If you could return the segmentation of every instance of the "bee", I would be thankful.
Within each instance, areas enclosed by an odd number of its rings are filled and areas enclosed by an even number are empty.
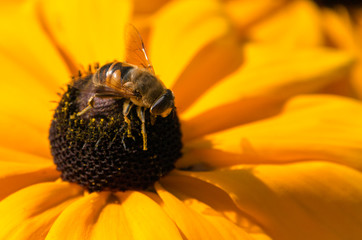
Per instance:
[[[126,55],[125,62],[115,61],[104,65],[95,72],[90,79],[90,84],[93,91],[91,96],[88,101],[88,105],[76,115],[80,116],[91,110],[94,106],[94,100],[97,98],[103,98],[124,99],[123,110],[124,122],[128,124],[128,134],[130,137],[130,126],[131,122],[127,116],[133,106],[137,107],[137,114],[142,124],[141,131],[143,138],[143,150],[147,150],[147,136],[145,124],[145,111],[149,110],[153,118],[158,116],[167,117],[174,108],[174,95],[172,91],[166,88],[162,81],[156,75],[147,55],[143,41],[139,33],[134,26],[129,26],[126,33],[128,37],[126,41]]]

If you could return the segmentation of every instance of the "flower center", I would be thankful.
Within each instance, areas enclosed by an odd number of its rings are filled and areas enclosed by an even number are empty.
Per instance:
[[[360,0],[314,0],[316,3],[322,6],[326,6],[328,7],[340,5],[343,5],[347,7],[354,7],[361,6],[361,4]]]
[[[123,114],[123,106],[125,99],[103,98],[95,98],[93,108],[81,115],[76,115],[88,105],[88,100],[94,93],[82,91],[82,85],[89,83],[91,75],[78,79],[74,84],[69,85],[67,90],[63,95],[54,114],[49,133],[49,137],[52,155],[63,180],[79,184],[90,191],[115,190],[146,189],[153,185],[155,181],[172,170],[177,159],[181,157],[181,150],[182,146],[179,120],[174,110],[166,117],[159,116],[155,117],[150,114],[149,109],[145,110],[145,122],[143,127],[137,112],[137,107],[133,106],[127,116],[130,121],[125,121]],[[147,141],[147,146],[145,151],[145,137]],[[144,126],[145,133],[141,130]]]

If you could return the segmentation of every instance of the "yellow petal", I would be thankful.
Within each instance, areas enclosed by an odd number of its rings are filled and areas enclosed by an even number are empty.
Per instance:
[[[1,15],[0,20],[5,23],[11,22],[13,24],[0,24],[0,31],[3,33],[4,37],[0,39],[0,69],[3,79],[0,83],[0,87],[2,90],[0,97],[0,105],[3,118],[1,125],[1,132],[4,134],[2,139],[5,143],[5,146],[13,147],[13,142],[8,140],[16,137],[30,139],[34,142],[38,141],[37,136],[41,135],[46,142],[52,111],[57,106],[52,101],[59,98],[56,94],[64,84],[70,80],[69,73],[60,55],[55,48],[45,32],[39,24],[34,4],[30,1],[12,9]],[[23,125],[27,125],[23,131],[13,128],[15,124]],[[38,140],[40,142],[36,148],[40,147],[44,141]],[[36,132],[31,135],[27,135],[27,132]],[[49,155],[48,150],[42,155]],[[21,131],[20,135],[17,131]]]
[[[157,11],[159,9],[169,1],[170,0],[155,0],[151,1],[143,0],[135,0],[133,1],[134,7],[134,13],[137,17],[137,15],[146,14],[150,14]]]
[[[1,62],[0,69],[2,73],[2,81],[13,83],[14,89],[28,87],[28,92],[36,91],[26,99],[31,102],[33,98],[39,97],[36,92],[39,84],[41,90],[46,89],[51,93],[58,91],[60,87],[70,80],[68,67],[62,59],[62,55],[54,45],[47,33],[39,22],[39,18],[37,8],[36,1],[24,1],[23,3],[19,3],[10,8],[1,6],[2,10],[0,17],[0,29],[2,36],[0,39],[0,48]],[[9,67],[3,64],[3,58],[8,59],[14,66]],[[26,75],[33,76],[29,78],[21,78]],[[20,97],[22,93],[18,92],[15,96]],[[3,90],[2,94],[7,93]]]
[[[358,53],[358,49],[359,49],[358,45],[360,45],[357,38],[355,38],[356,33],[354,27],[347,9],[339,5],[338,9],[333,10],[329,8],[325,8],[321,11],[323,19],[323,29],[331,45],[339,48],[348,50],[352,53]]]
[[[200,202],[195,201],[192,203],[193,207],[188,206],[183,203],[174,196],[165,190],[160,184],[156,184],[156,188],[157,192],[163,201],[164,202],[163,206],[168,215],[172,218],[187,239],[252,239],[247,234],[235,225],[232,224],[223,217],[217,215],[217,213],[210,208]],[[197,211],[192,208],[198,209]]]
[[[132,239],[132,235],[131,235],[129,227],[125,224],[124,220],[125,220],[121,214],[122,210],[122,206],[116,198],[117,202],[108,202],[103,208],[99,214],[99,216],[92,227],[92,231],[87,238],[84,237],[81,239]],[[76,238],[72,236],[74,239]]]
[[[61,239],[91,239],[91,232],[93,228],[102,209],[106,203],[107,198],[110,194],[107,192],[103,192],[101,193],[93,193],[85,196],[74,202],[64,210],[61,214],[56,220],[52,226],[46,238],[47,240],[52,239],[52,240]]]
[[[222,225],[226,228],[231,227],[227,231],[233,231],[238,232],[239,235],[245,237],[245,239],[253,238],[251,239],[270,239],[256,223],[242,212],[233,202],[231,198],[223,191],[219,188],[195,178],[171,174],[161,180],[161,184],[167,191],[171,193],[181,201],[189,208],[196,211],[210,221],[218,221],[218,225]],[[226,219],[230,221],[241,228],[243,231],[237,228],[234,228]],[[225,230],[224,228],[219,230]]]
[[[0,97],[1,114],[7,118],[18,119],[15,121],[23,122],[38,132],[35,136],[40,134],[42,135],[47,134],[53,112],[51,111],[56,107],[56,103],[50,102],[59,98],[56,94],[57,90],[51,91],[40,81],[38,80],[36,75],[26,70],[20,63],[13,61],[10,58],[2,56],[0,52],[0,64],[4,81],[0,81],[0,87],[2,90]],[[1,124],[3,134],[7,132],[16,131],[16,130],[5,124],[6,120]],[[26,138],[31,139],[31,135]],[[50,80],[42,80],[45,82]]]
[[[80,1],[66,1],[60,0],[58,1],[42,1],[40,9],[41,13],[40,15],[44,25],[54,39],[55,43],[68,55],[69,55],[76,66],[81,65],[85,67],[96,62],[102,64],[116,60],[122,60],[124,57],[124,26],[129,20],[129,16],[131,8],[129,0],[115,1],[116,0],[99,1],[88,1],[84,0]]]
[[[241,210],[263,226],[273,239],[314,240],[327,239],[331,240],[360,239],[362,235],[362,203],[362,176],[360,172],[341,165],[321,162],[307,162],[292,164],[280,165],[236,166],[230,169],[225,169],[209,172],[184,172],[180,174],[197,178],[213,184],[222,189],[232,198]]]
[[[120,223],[130,234],[132,239],[182,239],[182,238],[178,229],[172,220],[167,215],[157,203],[152,200],[147,196],[139,192],[133,191],[132,192],[118,193],[117,195],[121,201],[120,208],[121,206],[120,213],[124,220]]]
[[[0,223],[0,239],[28,240],[29,239],[44,239],[54,221],[65,208],[78,197],[82,189],[76,185],[63,182],[59,183],[44,183],[31,186],[21,190],[5,199],[0,204],[0,210],[1,214]]]
[[[230,24],[223,11],[222,5],[218,1],[208,0],[195,1],[187,0],[185,1],[174,1],[164,7],[154,16],[151,35],[150,36],[150,57],[154,66],[156,73],[167,86],[172,88],[177,97],[176,101],[178,109],[182,111],[189,105],[205,90],[224,76],[234,70],[241,62],[241,54]]]
[[[267,18],[259,23],[250,28],[248,35],[250,39],[260,42],[266,42],[275,44],[279,46],[279,48],[290,48],[314,46],[320,46],[324,41],[321,29],[320,13],[316,4],[311,1],[301,0],[293,1],[282,9],[272,16]]]
[[[0,146],[11,149],[32,154],[39,156],[45,157],[51,159],[48,139],[48,132],[40,131],[30,123],[23,119],[19,119],[18,117],[2,115],[0,119],[0,129],[1,135],[0,142]]]
[[[143,239],[147,238],[160,239],[180,239],[178,230],[173,223],[156,203],[148,197],[141,193],[132,191],[132,192],[119,193],[112,195],[108,192],[90,194],[75,202],[70,206],[61,214],[52,227],[46,239]]]
[[[19,150],[13,150],[6,148],[0,146],[0,161],[5,162],[3,163],[9,162],[7,163],[22,164],[29,164],[29,168],[30,167],[32,167],[30,165],[42,165],[53,164],[53,163],[52,159],[38,156],[18,151]],[[0,171],[7,171],[6,169],[0,168]]]
[[[351,80],[348,82],[344,81],[345,86],[347,83],[352,84],[352,89],[357,92],[357,97],[362,98],[362,36],[362,31],[361,24],[358,24],[358,17],[362,14],[357,12],[353,16],[345,7],[340,6],[334,10],[328,9],[323,9],[322,13],[323,19],[323,29],[329,42],[329,44],[335,47],[346,50],[357,57],[359,61],[356,64],[350,77]],[[341,93],[341,86],[337,86],[334,90],[335,93]],[[351,90],[349,96],[354,96]]]
[[[0,40],[0,69],[3,74],[3,81],[0,82],[0,87],[2,90],[0,97],[0,103],[2,114],[0,122],[0,130],[2,134],[0,145],[10,148],[28,152],[42,156],[50,156],[49,146],[47,138],[52,112],[56,105],[50,101],[57,100],[56,92],[59,91],[59,87],[70,79],[66,68],[59,54],[52,45],[46,34],[38,23],[33,4],[30,2],[0,16],[3,22],[14,22],[14,24],[6,24],[0,25],[0,29],[5,36]],[[19,29],[24,29],[24,31],[19,31]]]
[[[234,22],[238,29],[240,35],[245,35],[248,29],[257,23],[264,20],[264,19],[268,20],[270,16],[277,13],[285,7],[287,0],[256,0],[252,1],[226,1],[225,6],[226,10],[230,17]]]
[[[362,106],[360,102],[346,98],[329,95],[304,95],[290,100],[281,114],[275,117],[210,135],[201,140],[197,140],[185,147],[193,149],[184,156],[189,160],[199,159],[215,166],[222,166],[243,163],[251,163],[286,162],[316,159],[341,163],[357,169],[362,170],[361,154],[362,150]]]
[[[36,183],[50,181],[54,180],[59,178],[60,173],[56,171],[55,166],[50,159],[44,159],[44,158],[0,147],[0,189],[2,189],[0,193],[0,200],[14,192],[20,189],[31,185]]]
[[[280,110],[281,104],[286,99],[297,94],[314,92],[337,80],[348,72],[351,68],[353,61],[352,56],[344,52],[320,48],[301,49],[290,51],[280,49],[273,46],[256,44],[251,44],[246,47],[245,52],[246,63],[237,71],[213,87],[207,92],[186,112],[181,115],[185,123],[183,127],[185,135],[185,140],[191,139],[209,133],[217,131],[270,116]]]

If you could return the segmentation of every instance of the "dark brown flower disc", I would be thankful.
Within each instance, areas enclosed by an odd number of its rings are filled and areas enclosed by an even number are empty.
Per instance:
[[[61,176],[63,180],[79,184],[90,191],[119,190],[146,189],[151,186],[161,177],[165,175],[174,168],[174,164],[181,156],[182,147],[180,125],[175,109],[165,118],[158,116],[154,119],[147,108],[146,113],[147,150],[143,149],[144,142],[141,130],[142,124],[137,114],[136,105],[132,108],[128,116],[130,120],[130,127],[125,121],[122,113],[124,99],[96,98],[94,102],[94,108],[80,116],[76,115],[87,106],[88,99],[94,93],[82,91],[82,86],[88,83],[91,76],[90,74],[69,85],[56,108],[49,132],[49,138],[51,146],[51,150],[57,170],[61,171]]]
[[[361,0],[314,0],[318,5],[331,7],[341,5],[343,5],[347,7],[357,7],[362,5],[361,2]]]

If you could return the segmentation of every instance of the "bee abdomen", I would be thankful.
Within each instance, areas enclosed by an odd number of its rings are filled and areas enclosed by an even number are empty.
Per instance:
[[[134,67],[122,62],[112,62],[107,64],[106,64],[99,68],[95,75],[94,80],[93,80],[96,85],[105,85],[112,77],[116,71],[120,71],[120,80],[122,85],[126,82],[128,82],[130,70],[132,70]]]

